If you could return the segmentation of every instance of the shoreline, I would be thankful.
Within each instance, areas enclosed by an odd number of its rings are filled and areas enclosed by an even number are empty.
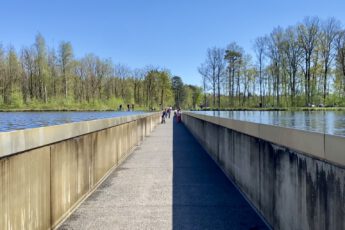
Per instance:
[[[156,112],[154,111],[150,111],[146,109],[137,109],[129,111],[125,110],[120,111],[115,109],[66,109],[68,108],[62,109],[6,109],[0,108],[0,112]]]
[[[217,110],[219,109],[206,109],[192,110],[195,111],[321,111],[345,111],[345,107],[288,107],[284,108],[224,108]]]
[[[223,108],[219,110],[217,109],[201,109],[193,110],[187,109],[184,111],[321,111],[345,111],[345,107],[290,107],[292,108],[287,107],[285,108]],[[0,112],[129,112],[125,110],[121,111],[120,111],[113,109],[70,109],[66,108],[62,109],[10,109],[0,108]],[[147,112],[153,112],[155,111],[150,111],[146,109],[137,109],[139,110],[130,111],[130,112],[140,112],[138,111]],[[159,110],[154,110],[157,111]]]

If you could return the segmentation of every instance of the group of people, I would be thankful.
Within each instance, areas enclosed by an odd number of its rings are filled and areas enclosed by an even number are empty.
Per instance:
[[[166,123],[166,119],[168,118],[170,119],[173,108],[171,107],[167,107],[169,108],[164,109],[162,113],[162,118],[161,122],[162,124]],[[181,122],[181,110],[179,109],[175,109],[174,112],[174,117],[175,117],[177,122]]]
[[[127,104],[127,111],[134,111],[134,104],[130,105],[131,104]],[[117,110],[122,111],[122,103],[121,105],[120,103],[119,108],[119,109]]]

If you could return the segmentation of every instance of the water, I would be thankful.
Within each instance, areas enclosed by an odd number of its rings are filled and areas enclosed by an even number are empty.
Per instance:
[[[31,128],[47,126],[62,124],[66,123],[83,121],[99,119],[110,118],[124,116],[139,114],[144,112],[0,112],[0,132],[4,132],[8,131],[24,129]]]
[[[345,136],[345,111],[300,111],[296,112],[288,111],[195,111],[195,113],[232,119],[252,122],[298,129],[316,132],[329,134],[336,135]]]

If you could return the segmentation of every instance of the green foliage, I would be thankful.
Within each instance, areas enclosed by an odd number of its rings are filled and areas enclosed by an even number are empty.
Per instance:
[[[222,72],[220,81],[215,77],[214,72],[221,61],[215,62],[216,56],[208,51],[205,60],[198,69],[202,77],[203,87],[205,98],[203,103],[205,107],[229,108],[250,107],[256,107],[260,104],[264,107],[278,107],[325,106],[344,105],[345,97],[345,30],[339,21],[333,18],[321,20],[317,17],[307,17],[296,25],[283,28],[279,26],[273,29],[272,32],[256,39],[254,48],[256,61],[252,61],[252,57],[233,41],[226,47],[224,58],[227,63],[226,70]],[[216,103],[220,98],[220,104]],[[225,95],[228,97],[226,101]]]
[[[119,64],[115,65],[108,59],[102,59],[93,54],[89,54],[79,59],[74,58],[71,42],[61,42],[56,53],[54,48],[48,48],[42,35],[38,34],[33,45],[28,48],[23,48],[19,53],[20,59],[12,46],[7,52],[0,47],[0,110],[7,110],[117,110],[121,104],[124,110],[128,104],[134,104],[136,109],[146,110],[163,108],[174,104],[175,92],[172,87],[172,78],[169,70],[149,67],[132,71],[129,67]],[[191,100],[187,98],[182,100]]]

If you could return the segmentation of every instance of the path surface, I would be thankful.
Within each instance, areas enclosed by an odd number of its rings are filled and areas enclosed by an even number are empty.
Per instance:
[[[167,123],[157,127],[129,157],[122,165],[118,167],[88,199],[70,216],[60,229],[200,229],[266,229],[265,225],[245,200],[219,169],[207,154],[182,124],[173,123],[171,119],[167,119]]]

